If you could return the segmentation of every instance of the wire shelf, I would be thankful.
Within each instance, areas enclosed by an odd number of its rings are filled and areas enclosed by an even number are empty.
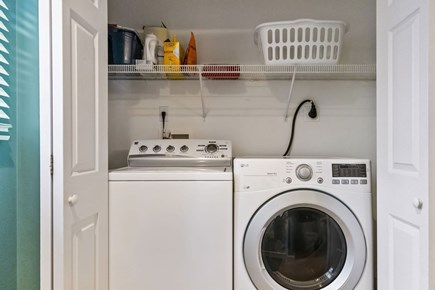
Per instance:
[[[376,80],[376,68],[374,64],[350,64],[328,65],[287,65],[283,66],[271,65],[181,65],[177,66],[145,64],[139,61],[136,65],[109,65],[108,69],[109,75],[109,79],[115,80],[119,79],[148,80],[199,80],[200,88],[200,97],[202,109],[202,116],[205,121],[206,113],[203,91],[203,86],[204,80],[290,80],[290,85],[286,109],[284,115],[286,121],[288,117],[288,110],[292,94],[293,86],[296,79],[325,80]]]
[[[327,65],[288,65],[282,66],[260,65],[182,65],[178,66],[160,65],[139,64],[135,65],[108,65],[109,79],[175,80],[259,80],[291,80],[294,72],[296,71],[296,79],[309,79],[332,80],[336,79],[351,80],[376,80],[376,68],[375,64],[349,64]]]

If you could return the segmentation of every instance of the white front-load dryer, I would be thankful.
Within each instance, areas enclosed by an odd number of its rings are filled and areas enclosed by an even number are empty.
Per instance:
[[[348,159],[278,158],[235,158],[234,167],[234,290],[312,290],[316,289],[331,290],[373,290],[373,272],[372,217],[370,170],[370,160]]]

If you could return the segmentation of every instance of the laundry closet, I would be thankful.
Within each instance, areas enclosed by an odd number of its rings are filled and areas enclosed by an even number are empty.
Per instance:
[[[348,0],[230,1],[193,0],[189,1],[39,0],[40,121],[41,127],[40,157],[41,166],[41,289],[108,289],[109,215],[109,170],[126,166],[128,151],[133,140],[162,138],[161,109],[166,109],[166,130],[192,139],[230,140],[234,157],[252,156],[281,157],[289,144],[293,119],[297,115],[291,156],[361,158],[367,160],[353,167],[346,163],[333,165],[340,175],[350,168],[361,168],[370,161],[371,182],[358,180],[358,184],[366,185],[374,192],[376,225],[377,267],[379,289],[430,289],[435,285],[434,256],[435,224],[432,217],[435,204],[433,200],[435,151],[431,145],[435,135],[434,122],[433,86],[430,81],[433,77],[433,22],[435,10],[431,1]],[[175,34],[183,46],[187,45],[191,32],[195,33],[199,70],[182,80],[165,79],[165,72],[136,72],[134,79],[113,71],[107,65],[107,27],[109,23],[140,30],[145,26],[159,26],[164,22],[171,36]],[[339,65],[317,66],[312,71],[303,66],[266,66],[254,40],[255,27],[264,23],[298,19],[341,20],[349,26],[344,37]],[[236,68],[237,73],[225,80],[218,80],[201,70],[207,67],[221,67],[225,65]],[[313,176],[312,166],[301,164],[293,167],[300,173],[293,178],[278,178],[281,183],[307,180]],[[317,116],[313,119],[308,116],[311,110],[308,103],[295,115],[298,105],[309,98],[317,105]],[[353,180],[332,181],[328,184],[352,185]],[[242,185],[233,192],[237,195],[252,188]],[[266,169],[260,166],[266,176],[279,177]],[[217,148],[216,141],[200,146]],[[316,176],[317,187],[326,180]]]
[[[159,160],[159,156],[181,155],[181,143],[160,142],[156,145],[141,140],[162,138],[164,123],[166,132],[188,136],[192,139],[231,140],[234,159],[233,177],[234,191],[221,192],[220,197],[213,202],[215,209],[224,196],[231,196],[233,201],[220,206],[219,226],[215,226],[212,218],[195,214],[195,210],[208,207],[201,199],[213,188],[204,186],[195,198],[185,192],[176,192],[176,196],[190,198],[187,204],[171,207],[174,197],[166,194],[167,180],[158,191],[146,184],[152,181],[130,177],[123,185],[114,177],[121,169],[109,172],[109,285],[116,289],[139,287],[143,278],[145,287],[159,289],[178,287],[183,290],[207,288],[243,290],[258,289],[372,289],[374,284],[372,220],[372,194],[375,187],[376,165],[376,1],[278,1],[216,1],[206,0],[149,2],[136,0],[120,1],[108,0],[108,23],[138,30],[139,35],[143,27],[167,26],[170,40],[175,35],[185,49],[193,32],[195,36],[198,70],[177,77],[155,66],[144,67],[138,62],[125,69],[109,65],[108,102],[109,169],[122,167],[135,158]],[[298,19],[342,21],[346,24],[339,64],[322,62],[292,66],[266,65],[255,32],[257,26],[263,23]],[[209,252],[208,258],[217,276],[204,279],[208,274],[209,267],[188,250],[193,247],[205,253],[210,242],[195,244],[197,228],[193,222],[175,224],[186,216],[206,222],[209,226],[200,229],[209,237],[222,229],[212,240],[232,235],[232,262],[218,268],[220,261]],[[341,222],[339,228],[347,237],[329,231],[333,226],[326,218],[342,210],[332,207],[333,200],[321,201],[324,196],[339,199],[343,209],[349,208],[352,213],[336,220]],[[270,160],[275,165],[236,158],[243,156],[279,157],[284,155],[302,156],[308,159]],[[281,206],[266,213],[258,233],[250,234],[251,225],[256,223],[256,214],[274,201]],[[153,243],[159,229],[171,233],[173,223],[175,228],[184,230],[184,235],[158,234],[164,247]],[[309,118],[310,105],[303,106],[296,117],[295,112],[304,100],[314,101],[318,116]],[[160,275],[166,274],[167,264],[180,269],[162,286]],[[226,79],[218,79],[207,70],[231,68]],[[304,189],[313,189],[312,194],[323,192],[311,200],[295,201],[298,191],[304,199],[310,194]],[[181,259],[175,254],[160,253],[154,257],[155,250],[169,249],[190,258]],[[284,154],[291,138],[292,125],[297,116],[293,132],[293,145],[289,154]],[[228,252],[225,247],[215,247],[221,258]],[[232,210],[232,223],[225,223],[225,213]],[[343,167],[333,180],[331,167]],[[266,236],[273,236],[270,248],[264,248]],[[344,259],[340,262],[339,254],[328,251],[336,246]],[[171,168],[161,170],[178,180]],[[188,209],[189,215],[178,214],[178,208]],[[281,192],[264,193],[273,188],[282,188]],[[162,122],[161,109],[166,111],[166,123]],[[130,187],[127,183],[143,185],[140,189]],[[159,198],[133,198],[154,194]],[[286,202],[278,199],[286,194],[290,196]],[[170,242],[174,235],[180,248]],[[228,265],[232,265],[232,275],[227,275]],[[320,238],[323,227],[327,228],[324,238]],[[180,147],[180,153],[174,154],[173,147]],[[170,220],[167,211],[178,218]],[[222,282],[233,279],[232,286]],[[242,172],[246,167],[247,182]],[[358,229],[360,234],[347,234]],[[339,190],[347,191],[340,198]],[[189,243],[185,236],[194,236]],[[179,181],[178,189],[186,181]],[[118,250],[129,244],[129,249]],[[160,222],[171,220],[170,225]],[[328,245],[323,248],[312,244]],[[308,37],[306,29],[302,38]],[[140,225],[137,230],[131,225]],[[278,221],[268,223],[276,217]]]
[[[291,156],[323,156],[369,158],[375,170],[376,146],[376,77],[375,73],[376,51],[376,0],[347,1],[333,0],[283,1],[279,0],[265,1],[256,0],[226,1],[199,0],[181,1],[164,0],[158,1],[129,0],[125,1],[108,0],[108,22],[142,31],[142,26],[160,26],[163,21],[171,37],[175,34],[185,49],[192,31],[195,35],[198,60],[198,64],[255,65],[264,65],[263,56],[254,42],[254,31],[256,26],[266,22],[293,20],[304,18],[324,20],[341,20],[348,24],[348,31],[344,35],[340,65],[362,65],[357,68],[344,67],[344,73],[297,73],[290,99],[289,94],[292,77],[292,72],[273,78],[263,79],[256,74],[235,80],[195,79],[173,80],[156,80],[146,76],[126,80],[121,74],[109,73],[109,168],[125,167],[128,150],[133,140],[161,138],[162,125],[159,108],[166,105],[168,111],[166,129],[175,134],[188,134],[191,139],[224,139],[233,141],[234,156],[281,156],[285,152],[290,136],[292,119],[296,108],[304,99],[312,99],[316,104],[318,115],[314,120],[308,117],[309,105],[304,106],[297,116]]]

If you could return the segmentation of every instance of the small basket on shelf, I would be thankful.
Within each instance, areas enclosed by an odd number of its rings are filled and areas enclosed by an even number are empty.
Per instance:
[[[298,19],[300,20],[263,23],[255,28],[254,41],[263,53],[264,61],[266,65],[283,65],[306,64],[319,64],[332,65],[338,63],[342,49],[343,35],[348,31],[348,26],[343,21],[314,20],[310,19]]]

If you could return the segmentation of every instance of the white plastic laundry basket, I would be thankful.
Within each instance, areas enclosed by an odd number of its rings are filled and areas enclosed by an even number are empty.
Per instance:
[[[264,57],[265,64],[270,65],[312,64],[336,64],[339,60],[342,48],[343,34],[348,31],[348,26],[343,21],[335,21],[304,19],[299,19],[301,20],[263,23],[255,28],[254,41],[262,52]]]

